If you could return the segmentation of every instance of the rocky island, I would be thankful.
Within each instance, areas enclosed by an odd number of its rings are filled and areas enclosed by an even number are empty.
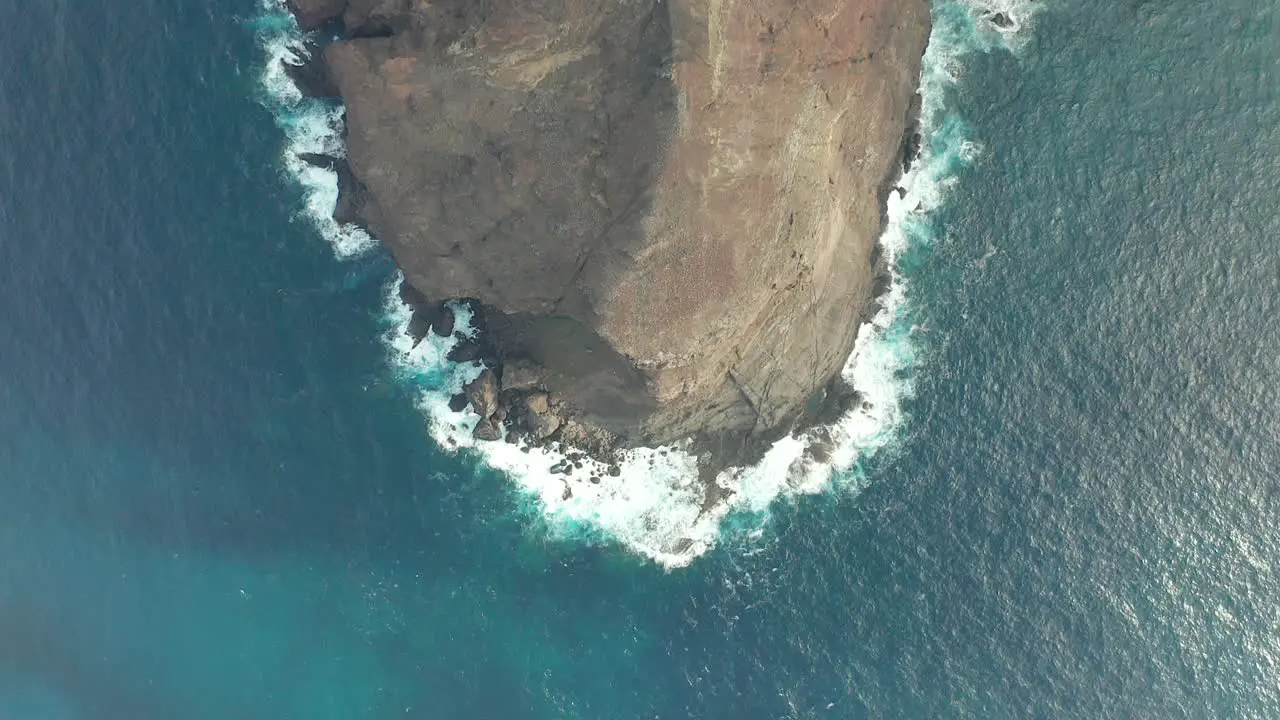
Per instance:
[[[888,276],[876,253],[888,192],[916,151],[917,80],[930,23],[927,0],[287,0],[301,27],[321,38],[289,71],[310,95],[341,98],[346,105],[347,157],[330,159],[341,178],[337,219],[367,227],[390,251],[405,274],[403,297],[415,309],[415,332],[454,333],[450,302],[467,302],[482,333],[455,346],[453,360],[482,360],[488,368],[454,402],[479,414],[476,437],[555,439],[594,453],[690,439],[706,470],[749,462],[785,432],[830,418],[857,395],[839,382],[840,371]]]

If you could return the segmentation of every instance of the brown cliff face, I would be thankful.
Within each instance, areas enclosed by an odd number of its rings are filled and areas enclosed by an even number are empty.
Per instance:
[[[623,444],[647,444],[697,436],[717,451],[719,464],[742,460],[764,441],[788,430],[836,376],[850,351],[873,285],[873,247],[881,231],[885,189],[898,170],[930,17],[923,0],[291,0],[304,28],[339,19],[345,39],[325,48],[324,66],[347,105],[349,158],[355,213],[385,241],[414,287],[431,299],[474,298],[484,305],[487,333],[499,361],[534,368],[541,384],[582,426],[604,429]]]

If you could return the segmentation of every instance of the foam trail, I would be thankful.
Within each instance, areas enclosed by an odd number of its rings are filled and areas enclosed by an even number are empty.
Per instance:
[[[566,474],[551,471],[566,460],[558,449],[473,440],[471,430],[478,418],[468,410],[452,412],[447,400],[480,372],[479,365],[447,363],[446,356],[455,339],[429,335],[417,346],[407,332],[412,311],[399,300],[399,277],[386,288],[384,338],[394,370],[416,389],[432,435],[446,450],[470,448],[488,465],[507,474],[524,497],[539,511],[552,537],[615,542],[668,568],[685,566],[718,543],[726,517],[733,515],[746,538],[756,538],[771,505],[778,499],[820,492],[832,487],[855,491],[862,486],[856,463],[894,444],[904,418],[903,403],[914,392],[911,371],[921,350],[913,330],[909,285],[897,262],[907,253],[927,250],[933,239],[932,214],[944,201],[948,190],[982,150],[947,102],[963,69],[962,57],[973,52],[1017,50],[1037,4],[1031,0],[946,0],[933,6],[933,28],[921,75],[923,145],[920,156],[899,184],[904,193],[890,193],[887,228],[879,241],[893,277],[878,314],[861,328],[842,376],[861,392],[864,402],[832,425],[777,442],[756,466],[723,471],[709,494],[697,479],[696,461],[681,446],[631,449],[622,457],[620,477],[608,477],[604,467],[585,459]],[[295,131],[282,122],[291,147],[323,145],[328,153],[340,152],[341,114],[327,115],[321,132]],[[291,99],[287,87],[272,96],[285,99],[281,107],[298,108],[308,101]],[[828,450],[825,461],[814,461],[809,449],[819,442]],[[468,328],[465,306],[458,306],[458,328]],[[279,79],[269,67],[263,78],[268,87]],[[995,12],[1005,14],[1005,28],[990,19]],[[282,56],[267,42],[272,63]],[[317,190],[310,198],[329,201]]]
[[[289,175],[303,186],[305,203],[300,212],[321,234],[339,258],[355,257],[376,248],[378,243],[367,231],[353,224],[338,223],[333,217],[339,194],[338,175],[333,169],[314,165],[302,159],[306,154],[345,158],[343,139],[345,111],[339,103],[306,97],[285,71],[287,61],[306,58],[305,37],[293,17],[277,0],[262,0],[261,12],[253,25],[266,54],[266,61],[260,77],[263,102],[271,111],[286,139],[283,155],[284,166]]]

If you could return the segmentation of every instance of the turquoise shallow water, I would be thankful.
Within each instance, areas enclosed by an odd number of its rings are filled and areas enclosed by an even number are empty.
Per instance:
[[[614,546],[548,540],[532,507],[468,455],[446,456],[429,441],[412,389],[397,380],[380,339],[390,264],[376,253],[341,262],[297,212],[302,193],[280,167],[281,133],[260,100],[254,2],[185,6],[143,0],[127,13],[72,1],[0,6],[0,303],[5,331],[0,344],[0,719],[449,718],[1273,717],[1280,713],[1280,414],[1280,279],[1278,14],[1269,2],[1057,3],[1042,9],[1020,52],[972,55],[949,102],[982,149],[935,216],[934,242],[901,258],[912,289],[917,359],[897,445],[866,464],[867,489],[781,502],[760,537],[734,537],[681,571],[667,572]]]

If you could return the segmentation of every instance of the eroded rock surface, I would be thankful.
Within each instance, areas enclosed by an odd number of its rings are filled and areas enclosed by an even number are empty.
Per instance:
[[[885,194],[901,167],[930,15],[922,0],[290,0],[304,27],[339,26],[343,39],[326,47],[315,77],[334,84],[347,104],[349,174],[343,178],[343,205],[390,248],[427,310],[448,299],[475,298],[484,320],[485,344],[471,355],[518,367],[522,393],[547,391],[557,404],[553,433],[590,444],[653,444],[695,435],[720,465],[746,460],[814,408],[849,354],[875,284],[873,248],[882,228]],[[553,422],[537,419],[536,435]]]

